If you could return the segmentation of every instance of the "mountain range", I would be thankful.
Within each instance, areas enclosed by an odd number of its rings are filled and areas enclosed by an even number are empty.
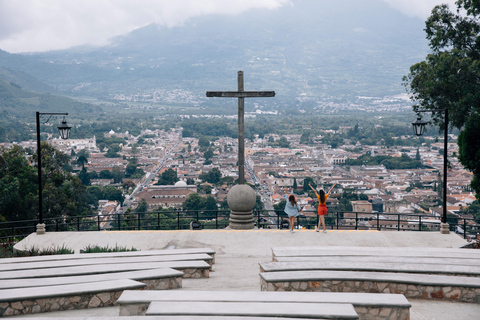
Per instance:
[[[239,69],[245,71],[245,90],[275,90],[277,94],[276,104],[298,105],[304,103],[353,102],[362,97],[374,97],[380,99],[405,93],[401,77],[407,74],[410,66],[425,59],[428,49],[424,31],[424,22],[417,18],[410,18],[391,8],[382,0],[347,0],[337,1],[295,0],[290,4],[274,10],[260,9],[252,10],[236,15],[210,15],[190,19],[184,25],[170,28],[151,24],[110,40],[109,44],[101,47],[83,46],[63,50],[35,53],[13,54],[0,50],[0,79],[19,84],[22,88],[34,91],[110,99],[119,94],[130,95],[150,93],[157,90],[183,92],[198,98],[196,103],[216,103],[215,99],[205,99],[205,91],[236,90],[236,74]]]

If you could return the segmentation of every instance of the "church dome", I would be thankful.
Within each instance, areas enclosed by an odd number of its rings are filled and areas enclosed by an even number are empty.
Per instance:
[[[177,187],[185,187],[188,185],[183,181],[179,181],[177,182],[176,182],[174,186]]]

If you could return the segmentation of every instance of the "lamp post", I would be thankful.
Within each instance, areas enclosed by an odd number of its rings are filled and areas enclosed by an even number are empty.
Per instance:
[[[441,221],[440,230],[441,234],[450,234],[449,227],[447,221],[447,170],[448,166],[447,159],[448,135],[448,125],[449,121],[448,116],[448,109],[431,109],[433,110],[415,111],[418,113],[425,112],[440,111],[444,112],[444,154],[443,165],[444,169],[443,176],[443,213]],[[412,124],[415,135],[420,136],[423,134],[427,122],[422,120],[420,115],[418,116],[417,121],[413,122]]]
[[[36,122],[37,144],[37,162],[38,170],[39,208],[39,223],[37,224],[36,231],[37,234],[46,234],[45,225],[43,222],[43,208],[42,185],[42,178],[41,155],[41,150],[40,127],[40,116],[45,115],[54,116],[63,114],[64,118],[60,126],[57,127],[60,133],[61,139],[68,139],[71,127],[66,123],[65,117],[69,113],[44,113],[36,112]],[[49,121],[51,117],[45,122],[46,123]]]

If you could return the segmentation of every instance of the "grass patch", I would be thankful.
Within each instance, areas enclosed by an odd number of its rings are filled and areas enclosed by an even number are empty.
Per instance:
[[[137,249],[132,247],[133,248],[121,247],[117,246],[113,247],[114,248],[108,246],[102,247],[97,245],[93,246],[94,245],[90,245],[79,251],[81,252],[79,253],[94,253],[113,252],[121,252],[134,251],[138,251]]]
[[[69,248],[64,245],[56,247],[43,249],[41,250],[33,246],[33,247],[25,251],[14,251],[14,243],[2,243],[0,246],[0,258],[28,257],[31,256],[55,255],[62,254],[72,254],[75,252]]]

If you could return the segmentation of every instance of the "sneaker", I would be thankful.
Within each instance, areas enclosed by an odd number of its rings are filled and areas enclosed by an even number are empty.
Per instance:
[[[291,233],[294,233],[294,230],[290,230]]]
[[[319,232],[319,229],[317,228],[316,227],[315,232]]]
[[[323,230],[323,233],[327,233],[327,230]]]

